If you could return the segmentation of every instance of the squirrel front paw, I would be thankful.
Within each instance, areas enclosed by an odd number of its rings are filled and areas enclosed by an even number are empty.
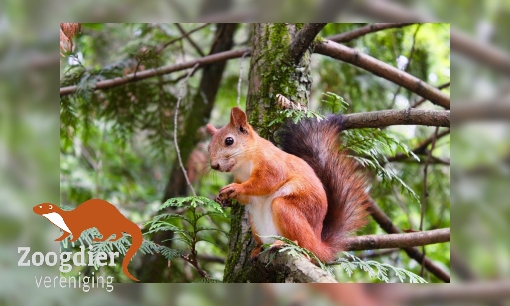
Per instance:
[[[239,185],[241,184],[233,183],[221,188],[219,192],[218,198],[222,200],[226,200],[230,198],[236,198],[239,192]]]
[[[219,203],[223,208],[232,207],[232,200],[230,199],[222,199],[219,195],[215,198],[215,202]]]

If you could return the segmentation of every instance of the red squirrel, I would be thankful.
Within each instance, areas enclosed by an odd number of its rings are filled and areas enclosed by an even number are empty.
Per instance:
[[[234,173],[234,182],[220,189],[217,201],[224,202],[230,198],[246,205],[249,211],[251,228],[256,245],[250,256],[254,259],[260,254],[262,244],[274,241],[263,236],[282,236],[313,252],[321,261],[326,262],[334,260],[337,253],[345,249],[344,237],[365,224],[369,205],[365,175],[359,168],[357,162],[340,149],[341,142],[339,136],[342,126],[342,117],[337,115],[331,116],[321,121],[313,119],[303,119],[296,124],[289,122],[282,127],[277,135],[282,149],[258,135],[247,121],[247,116],[240,108],[234,107],[231,112],[230,123],[219,129],[209,124],[205,127],[212,138],[209,148],[211,167],[215,170]]]
[[[94,227],[102,234],[103,238],[94,238],[93,242],[105,241],[114,234],[116,236],[109,241],[115,241],[123,237],[123,232],[130,234],[132,238],[132,243],[129,249],[126,253],[122,263],[122,269],[126,276],[135,281],[140,281],[129,273],[127,267],[131,259],[142,244],[143,238],[140,228],[134,223],[121,214],[115,206],[105,200],[97,199],[91,199],[86,201],[71,211],[65,211],[53,204],[49,203],[42,203],[34,206],[33,211],[37,214],[46,218],[51,222],[62,230],[63,234],[54,241],[61,241],[70,235],[72,235],[71,243],[77,241],[83,231]]]

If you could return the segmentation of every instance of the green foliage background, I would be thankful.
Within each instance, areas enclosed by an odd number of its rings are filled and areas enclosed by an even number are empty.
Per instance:
[[[148,69],[201,57],[186,39],[169,45],[159,56],[154,50],[159,46],[181,35],[172,24],[83,24],[82,31],[75,39],[75,49],[61,65],[61,86],[78,85],[78,92],[60,99],[60,170],[61,204],[73,207],[90,198],[98,197],[115,204],[133,221],[140,224],[151,220],[164,202],[162,197],[170,172],[178,164],[172,164],[175,154],[173,139],[174,127],[179,134],[182,122],[175,128],[173,120],[178,93],[182,85],[186,90],[178,113],[184,118],[194,112],[192,98],[197,92],[202,70],[197,71],[185,85],[182,81],[185,71],[147,79],[106,90],[91,91],[91,86],[97,81],[122,76],[137,69]],[[341,111],[346,113],[407,108],[419,99],[416,95],[368,72],[344,63],[315,54],[312,60],[313,81],[310,108],[322,114]],[[346,44],[394,66],[398,57],[413,55],[407,71],[434,86],[439,86],[450,81],[449,24],[423,24],[381,31],[352,41]],[[411,192],[402,192],[402,184],[393,180],[388,185],[375,170],[370,194],[400,229],[418,230],[420,221],[421,205]],[[428,199],[423,226],[425,230],[450,227],[450,178],[449,165],[432,163],[428,168]],[[228,122],[230,108],[236,105],[239,70],[243,65],[242,104],[245,100],[249,61],[229,60],[214,105],[211,122],[218,127]],[[396,140],[386,148],[380,147],[373,157],[380,161],[397,153],[397,143],[412,150],[435,131],[434,127],[394,126],[385,129],[383,136]],[[421,199],[423,195],[423,168],[426,157],[421,154],[419,163],[413,157],[397,163],[381,163],[387,173],[401,181]],[[212,199],[220,188],[233,180],[228,174],[210,172],[206,161],[195,166],[200,174],[193,183],[198,195]],[[420,266],[400,250],[381,255],[376,251],[365,251],[354,254],[361,258],[370,258],[379,262],[420,274]],[[219,231],[205,231],[202,238],[212,243],[197,243],[197,253],[224,259],[228,251],[228,239]],[[201,277],[182,260],[174,259],[171,266],[174,282],[198,281]],[[449,243],[427,246],[427,256],[449,272],[450,252]],[[215,24],[212,24],[190,35],[199,47],[207,54],[214,37]],[[236,33],[234,49],[249,47],[250,30],[248,24],[242,24]],[[362,24],[328,24],[319,35],[325,37],[357,28]],[[434,156],[450,161],[450,138],[448,134],[436,143]],[[338,281],[374,282],[378,280],[356,271],[351,277],[338,268],[336,274]],[[228,232],[229,224],[227,217],[203,218],[204,226]],[[204,260],[200,264],[215,279],[222,280],[223,264]],[[383,230],[372,220],[359,234],[382,234]],[[324,95],[329,92],[343,98],[347,103],[344,109]],[[376,132],[350,132],[345,138],[354,141]],[[186,251],[188,246],[177,241],[171,247]],[[178,217],[170,223],[181,229],[184,225]],[[439,280],[425,272],[424,279],[433,283]],[[187,31],[196,28],[201,24],[182,24]],[[421,107],[428,109],[439,108],[425,102]],[[137,266],[139,253],[130,266]],[[390,281],[397,281],[398,276],[390,275]],[[122,274],[120,270],[107,272]],[[190,211],[181,211],[184,217]],[[150,232],[144,238],[150,239]]]

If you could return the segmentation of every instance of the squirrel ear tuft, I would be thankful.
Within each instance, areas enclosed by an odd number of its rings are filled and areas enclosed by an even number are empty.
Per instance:
[[[234,107],[233,109],[232,107],[231,115],[230,124],[234,126],[234,127],[242,132],[248,131],[247,130],[247,118],[246,113],[239,108],[238,107]]]
[[[212,136],[217,132],[217,130],[213,125],[209,124],[207,124],[206,127],[207,132]]]

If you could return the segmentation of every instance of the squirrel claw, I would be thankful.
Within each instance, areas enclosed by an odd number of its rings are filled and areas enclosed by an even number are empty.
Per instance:
[[[232,203],[230,199],[223,199],[220,195],[215,198],[215,202],[216,202],[222,206],[224,208],[231,207],[232,205]]]
[[[234,198],[237,196],[238,192],[237,187],[239,184],[234,183],[226,186],[221,189],[220,189],[218,197],[222,198],[220,199],[225,199]]]

